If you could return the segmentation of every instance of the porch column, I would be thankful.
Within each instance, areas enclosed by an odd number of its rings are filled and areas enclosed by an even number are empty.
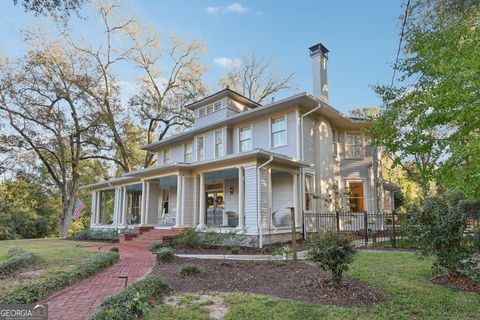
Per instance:
[[[185,186],[185,180],[186,180],[185,176],[182,175],[181,178],[182,182],[181,187],[181,193],[182,197],[181,204],[181,225],[184,226],[185,224]]]
[[[100,216],[101,198],[101,193],[102,192],[99,191],[95,192],[96,196],[95,195],[96,200],[95,205],[95,224],[100,224]]]
[[[92,199],[91,202],[91,216],[90,227],[93,227],[96,223],[97,209],[96,211],[97,196],[97,192],[95,191],[94,190],[91,194]]]
[[[142,182],[142,199],[141,208],[140,221],[140,225],[144,225],[146,220],[146,206],[148,194],[148,185],[146,181]]]
[[[245,213],[244,192],[245,188],[244,183],[244,168],[242,167],[238,167],[238,190],[239,216],[239,220],[237,228],[243,230],[245,227]]]
[[[295,212],[295,218],[296,226],[299,226],[300,224],[300,211],[298,198],[299,194],[298,179],[298,175],[297,173],[293,173],[292,176],[293,184],[292,182],[293,188],[293,204]]]
[[[205,226],[206,213],[205,190],[204,174],[202,173],[200,174],[200,178],[199,197],[200,195],[199,202],[199,228],[204,228]]]
[[[181,221],[182,201],[182,197],[183,199],[182,190],[182,177],[179,173],[177,176],[177,190],[176,209],[176,218],[175,227],[177,227],[181,226]]]
[[[113,223],[116,227],[118,225],[119,213],[120,195],[120,188],[116,187],[114,190],[114,208],[113,219]]]
[[[127,225],[127,213],[128,197],[127,188],[125,185],[123,188],[122,186],[122,191],[123,195],[122,199],[121,224],[125,226]]]

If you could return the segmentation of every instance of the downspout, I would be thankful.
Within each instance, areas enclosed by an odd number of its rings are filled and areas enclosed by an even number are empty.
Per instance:
[[[261,209],[261,204],[260,197],[261,193],[260,174],[260,170],[267,165],[273,161],[274,157],[270,155],[270,159],[268,160],[257,168],[257,222],[259,238],[259,248],[263,248],[263,232],[261,224],[261,213],[260,215]]]
[[[304,211],[303,213],[304,203],[304,194],[303,189],[305,184],[304,179],[305,181],[304,167],[303,169],[303,165],[300,169],[300,191],[301,189],[300,198],[300,205],[302,213],[302,218],[303,236],[305,240],[306,238],[305,217]],[[305,117],[320,109],[322,106],[320,102],[319,105],[313,109],[302,115],[301,114],[300,121],[300,135],[301,137],[300,142],[301,154],[300,152],[301,157],[300,161],[304,161],[304,117]]]

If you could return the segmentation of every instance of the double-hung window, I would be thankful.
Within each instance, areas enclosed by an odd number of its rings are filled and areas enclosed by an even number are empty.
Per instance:
[[[252,133],[251,126],[244,126],[246,127],[241,127],[239,130],[239,148],[240,152],[243,152],[252,150]]]
[[[198,112],[198,117],[202,117],[206,115],[205,114],[206,109],[204,108],[200,108]]]
[[[184,145],[184,162],[188,163],[192,162],[192,142],[189,142]]]
[[[353,212],[365,212],[365,201],[363,183],[361,182],[350,182],[349,185],[349,202],[350,210]]]
[[[201,136],[197,138],[197,161],[203,161],[205,158],[205,143],[204,139],[206,139],[202,136]]]
[[[311,211],[313,208],[312,202],[313,198],[312,196],[313,192],[313,176],[309,175],[305,175],[305,210],[307,211]]]
[[[219,101],[215,103],[214,106],[214,111],[218,111],[218,110],[222,109],[222,101]]]
[[[272,119],[271,122],[271,140],[272,148],[282,146],[287,144],[286,124],[286,120],[285,116],[280,116],[282,117],[277,117]]]
[[[169,147],[168,149],[164,149],[163,152],[163,164],[169,164],[171,161],[171,150]]]
[[[223,130],[219,130],[215,131],[215,157],[219,157],[223,156]]]
[[[362,158],[363,141],[361,133],[347,133],[346,136],[345,153],[345,157],[348,159],[357,159]]]

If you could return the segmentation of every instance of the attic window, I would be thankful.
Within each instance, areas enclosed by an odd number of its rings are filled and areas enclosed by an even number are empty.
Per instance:
[[[212,108],[214,108],[213,105],[209,105],[208,107],[207,105],[207,114],[211,114],[212,113],[214,109]]]
[[[222,107],[222,101],[218,101],[220,102],[216,102],[214,105],[214,110],[217,111],[221,109]]]
[[[198,112],[198,117],[206,116],[205,115],[205,108],[200,108]]]

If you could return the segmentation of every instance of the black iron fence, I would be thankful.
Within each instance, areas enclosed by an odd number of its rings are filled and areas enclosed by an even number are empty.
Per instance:
[[[358,245],[367,245],[382,241],[390,241],[393,247],[402,233],[402,220],[407,216],[394,213],[372,213],[364,212],[312,213],[307,212],[305,215],[305,231],[307,235],[325,230],[335,230],[347,236]]]

